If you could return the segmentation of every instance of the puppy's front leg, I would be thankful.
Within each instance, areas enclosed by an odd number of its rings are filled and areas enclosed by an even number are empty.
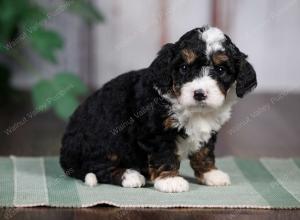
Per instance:
[[[152,153],[149,157],[149,173],[150,179],[154,182],[154,186],[158,191],[171,193],[176,192],[181,192],[188,191],[189,185],[187,181],[183,178],[179,176],[179,172],[180,162],[178,156],[173,152],[165,152],[163,153]]]
[[[230,185],[230,179],[227,173],[217,169],[215,165],[214,147],[216,140],[216,133],[212,133],[210,140],[206,143],[204,147],[200,148],[200,149],[189,156],[191,167],[193,168],[195,176],[200,183],[203,184],[211,186],[219,186]]]

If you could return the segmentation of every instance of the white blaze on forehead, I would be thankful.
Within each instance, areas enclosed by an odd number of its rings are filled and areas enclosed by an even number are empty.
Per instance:
[[[210,27],[202,33],[200,34],[200,38],[204,41],[206,42],[206,47],[207,45],[206,52],[207,56],[209,56],[212,52],[219,51],[223,51],[224,49],[221,43],[225,41],[225,36],[223,32],[219,29],[214,27]]]
[[[225,37],[222,31],[219,29],[215,27],[210,27],[202,33],[202,39],[208,43],[208,44],[212,44],[216,42],[224,41]]]

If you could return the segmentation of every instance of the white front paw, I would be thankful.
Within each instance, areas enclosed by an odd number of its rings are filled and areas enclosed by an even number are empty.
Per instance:
[[[125,187],[133,188],[140,187],[145,185],[145,177],[138,172],[138,171],[130,169],[127,169],[122,176],[122,186]]]
[[[228,174],[220,170],[214,169],[210,171],[203,174],[203,176],[202,183],[209,186],[223,186],[230,185],[230,178]]]
[[[173,177],[168,177],[160,179],[156,179],[154,183],[154,189],[155,187],[158,191],[171,193],[176,192],[184,192],[189,190],[189,184],[184,178],[177,176]]]

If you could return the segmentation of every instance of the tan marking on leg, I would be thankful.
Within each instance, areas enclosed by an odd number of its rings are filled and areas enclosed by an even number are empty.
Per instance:
[[[165,165],[162,165],[158,167],[154,167],[150,165],[148,171],[150,180],[152,180],[152,181],[158,178],[162,178],[178,176],[179,172],[180,162],[178,156],[177,159],[176,164],[173,169],[169,170],[166,169]]]
[[[164,120],[164,125],[165,129],[167,129],[174,128],[176,123],[177,123],[177,120],[170,116]]]
[[[114,161],[118,160],[118,155],[114,154],[110,154],[109,156],[108,154],[108,159],[112,161]]]
[[[190,156],[190,162],[191,166],[193,169],[196,177],[199,182],[202,183],[204,173],[209,171],[213,169],[217,169],[215,165],[214,158],[210,158],[209,155],[210,151],[207,147],[203,147],[205,148],[202,148],[198,151],[194,153],[194,154]]]

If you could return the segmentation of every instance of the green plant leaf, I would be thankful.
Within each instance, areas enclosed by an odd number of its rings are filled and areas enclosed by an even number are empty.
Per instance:
[[[58,88],[70,88],[69,92],[76,96],[78,96],[86,94],[88,92],[88,88],[86,86],[81,80],[78,76],[69,72],[62,72],[55,75],[54,80],[55,86]]]
[[[6,0],[1,0],[0,3],[1,12],[0,15],[0,35],[1,41],[3,40],[8,41],[12,36],[16,30],[17,28],[17,24],[19,20],[20,16],[22,12],[15,2]],[[22,4],[22,0],[20,1]]]
[[[34,28],[32,27],[34,26],[42,26],[45,21],[46,21],[47,17],[47,13],[45,9],[35,4],[28,4],[27,2],[26,9],[27,10],[23,10],[22,19],[20,22],[23,27],[23,31],[27,31]]]
[[[53,107],[53,102],[50,101],[51,98],[55,96],[55,92],[56,92],[51,81],[47,80],[41,80],[33,86],[31,93],[32,93],[33,103],[36,109],[40,110],[38,111],[43,111],[48,110],[52,105]]]
[[[79,104],[78,100],[74,99],[76,98],[70,94],[66,93],[58,99],[55,103],[54,108],[55,113],[61,118],[65,120],[67,120],[74,111]]]
[[[46,30],[42,28],[38,28],[32,32],[30,37],[29,38],[30,43],[31,43],[33,49],[34,49],[44,58],[54,63],[56,62],[55,54],[57,50],[62,48],[63,46],[63,41],[59,34],[53,31]]]
[[[73,112],[79,103],[77,97],[81,95],[86,94],[88,90],[86,86],[82,82],[79,77],[71,73],[67,72],[61,72],[63,73],[56,74],[53,79],[49,80],[42,80],[37,83],[32,89],[32,95],[33,101],[35,108],[41,111],[50,110],[48,109],[53,108],[56,115],[62,119],[66,120]]]
[[[104,21],[104,17],[101,13],[96,7],[96,6],[91,3],[84,0],[78,0],[73,3],[71,3],[69,8],[71,12],[73,12],[79,15],[88,23],[100,22]]]
[[[6,53],[7,51],[6,47],[5,47],[4,43],[0,42],[0,53]]]

